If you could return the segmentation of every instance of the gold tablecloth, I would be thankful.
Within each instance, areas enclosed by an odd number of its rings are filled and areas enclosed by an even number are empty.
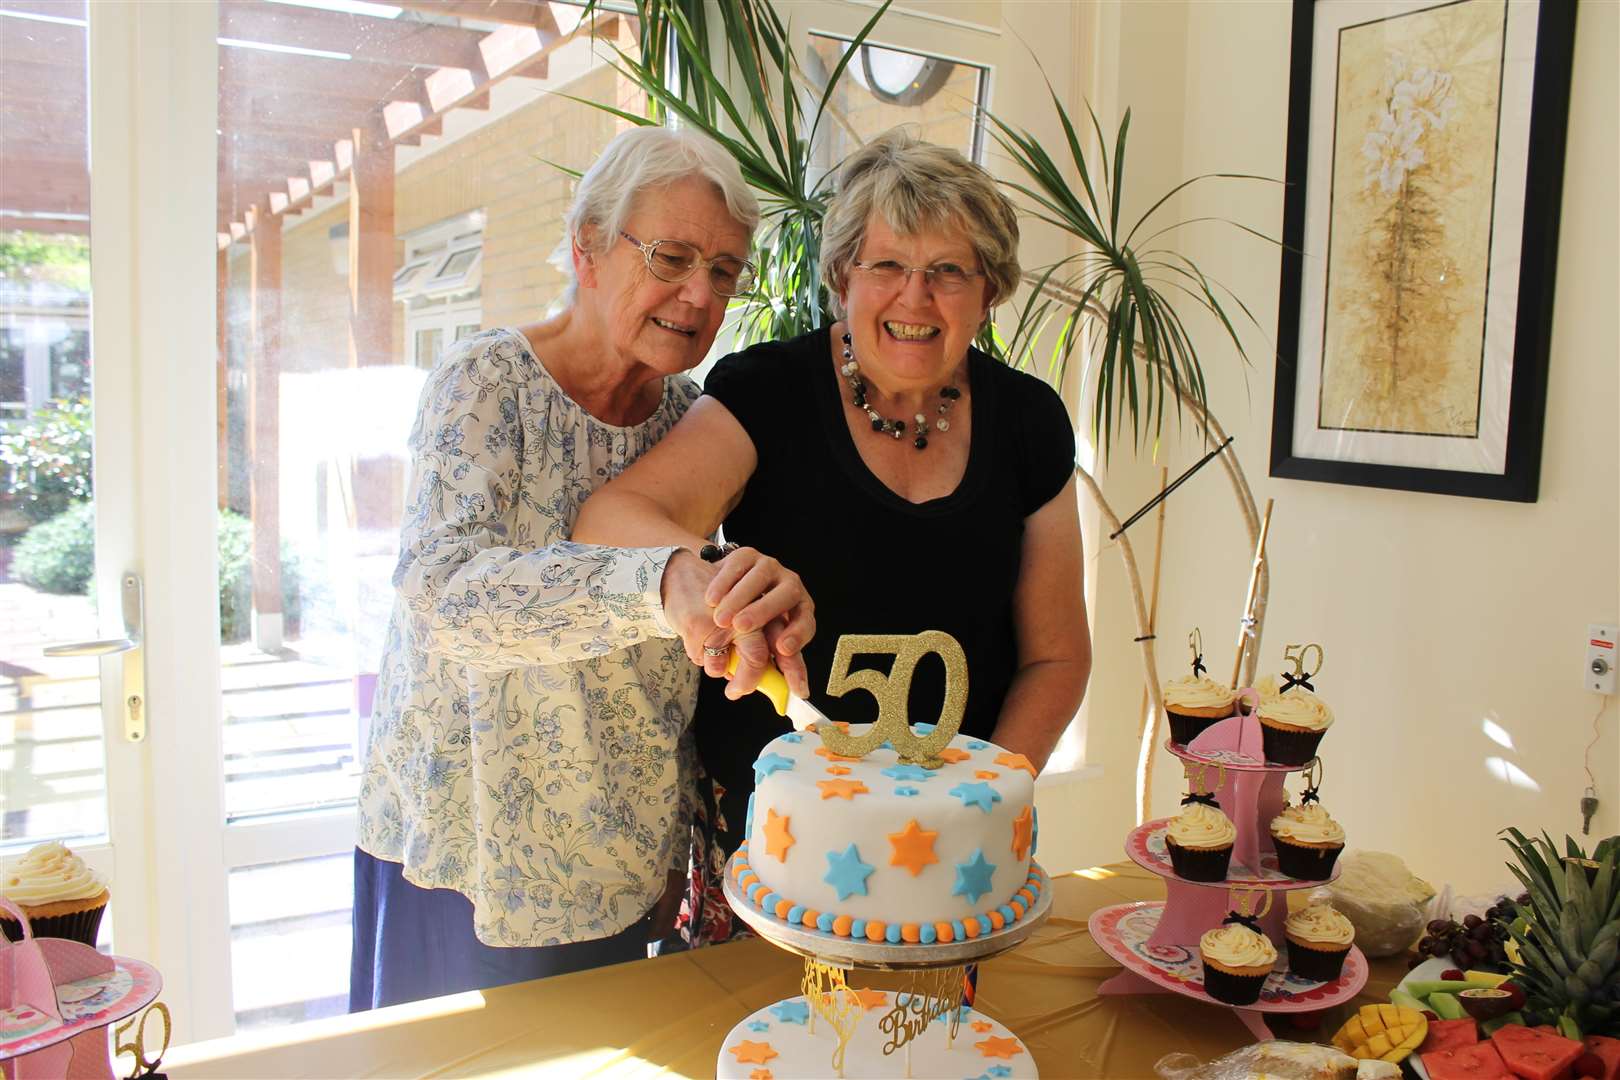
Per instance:
[[[797,992],[803,961],[758,939],[628,964],[305,1024],[264,1036],[242,1036],[176,1048],[163,1063],[172,1080],[251,1078],[472,1077],[624,1077],[658,1075],[711,1077],[726,1034],[744,1015]],[[1044,1078],[1151,1079],[1153,1062],[1175,1050],[1212,1058],[1253,1040],[1231,1011],[1170,994],[1098,997],[1097,987],[1120,969],[1086,933],[1086,917],[1103,906],[1164,896],[1163,880],[1127,862],[1056,878],[1052,916],[1023,946],[981,966],[977,1005],[1025,1041]],[[1399,960],[1373,961],[1371,979],[1357,1003],[1383,999],[1405,971]],[[1281,1037],[1326,1040],[1349,1010],[1348,1006],[1329,1011],[1315,1032],[1293,1032],[1284,1018],[1275,1027]],[[885,988],[902,985],[903,976],[859,972],[851,983]]]

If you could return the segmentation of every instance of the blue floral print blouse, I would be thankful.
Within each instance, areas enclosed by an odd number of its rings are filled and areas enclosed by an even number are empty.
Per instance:
[[[373,856],[403,864],[404,878],[423,888],[453,888],[472,900],[476,935],[489,946],[535,946],[595,939],[622,931],[649,910],[687,854],[694,762],[688,728],[700,675],[661,612],[660,579],[673,548],[625,549],[578,545],[566,540],[583,501],[668,433],[699,392],[686,376],[665,378],[662,401],[645,423],[621,428],[596,420],[565,394],[517,331],[496,328],[454,344],[428,379],[410,440],[413,468],[394,580],[396,596],[381,663],[359,797],[358,845]]]

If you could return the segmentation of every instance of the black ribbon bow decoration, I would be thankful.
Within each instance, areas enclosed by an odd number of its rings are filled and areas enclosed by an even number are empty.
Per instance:
[[[1207,669],[1203,662],[1203,654],[1200,652],[1195,654],[1192,666],[1193,677],[1197,677],[1206,673]]]
[[[1223,925],[1238,924],[1242,925],[1257,933],[1261,933],[1258,915],[1244,914],[1234,911],[1229,914],[1223,921]]]
[[[1294,686],[1299,685],[1310,691],[1314,692],[1314,685],[1309,681],[1314,672],[1304,672],[1299,674],[1281,673],[1285,683],[1280,690],[1279,695],[1286,692]]]
[[[1310,786],[1305,789],[1300,797],[1301,808],[1308,803],[1314,802],[1319,803],[1318,787],[1314,786]]]
[[[1181,801],[1182,806],[1197,803],[1217,809],[1221,809],[1214,792],[1193,792],[1185,796]]]

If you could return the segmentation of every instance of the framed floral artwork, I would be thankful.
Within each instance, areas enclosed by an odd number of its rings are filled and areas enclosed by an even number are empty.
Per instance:
[[[1566,0],[1294,0],[1282,274],[1271,458],[1273,476],[1527,502],[1537,499],[1576,5]]]

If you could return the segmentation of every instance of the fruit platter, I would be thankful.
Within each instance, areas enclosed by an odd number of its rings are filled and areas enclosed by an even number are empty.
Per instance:
[[[1508,866],[1525,890],[1516,897],[1501,897],[1483,913],[1430,921],[1406,977],[1390,992],[1389,1002],[1364,1006],[1333,1036],[1333,1044],[1352,1056],[1395,1062],[1422,1080],[1620,1080],[1620,837],[1604,840],[1590,858],[1571,837],[1561,853],[1548,836],[1529,838],[1514,828],[1503,835],[1516,857]]]

